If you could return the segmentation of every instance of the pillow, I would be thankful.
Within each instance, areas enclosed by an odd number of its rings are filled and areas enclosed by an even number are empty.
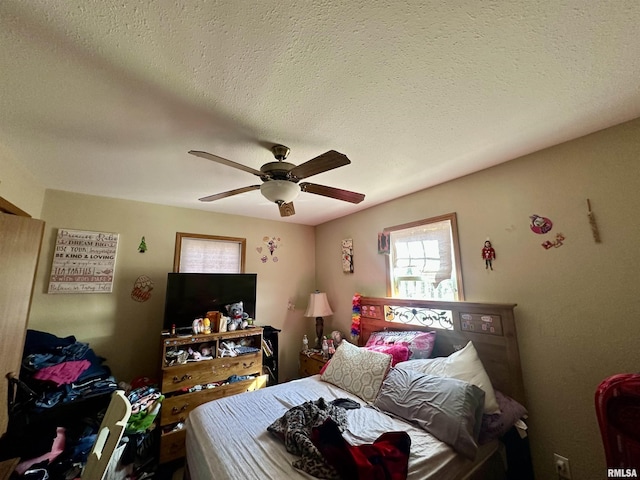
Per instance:
[[[320,376],[321,375],[324,373],[328,366],[331,360],[331,358],[329,358],[321,368],[319,372]],[[341,344],[344,343],[351,343],[347,341],[345,341],[347,340],[342,340]],[[339,345],[336,346],[336,352],[339,347]],[[335,356],[335,353],[334,354]]]
[[[440,357],[431,359],[415,360],[410,360],[406,362],[401,362],[396,365],[398,368],[417,370],[423,373],[433,375],[447,377],[451,377],[471,383],[481,388],[485,393],[485,400],[484,413],[489,414],[500,413],[500,409],[498,405],[493,387],[489,378],[483,366],[471,341],[469,341],[466,346],[462,349],[453,353],[447,357]]]
[[[525,407],[515,400],[499,391],[495,390],[496,399],[500,409],[500,413],[483,415],[479,440],[479,444],[484,444],[501,437],[506,434],[509,429],[514,426],[517,421],[526,417],[528,413]]]
[[[391,355],[364,349],[344,341],[336,351],[324,372],[321,376],[321,380],[331,383],[353,394],[370,403],[374,401],[379,391],[383,381],[390,367]]]
[[[398,416],[411,423],[415,424],[449,445],[456,451],[470,459],[474,459],[478,448],[477,442],[480,431],[485,394],[479,387],[458,379],[423,374],[414,370],[406,370],[393,368],[386,377],[374,405],[382,410]]]
[[[389,345],[374,345],[362,348],[366,348],[364,349],[390,354],[392,357],[391,367],[399,362],[408,361],[410,354],[410,350],[406,344],[391,344]]]
[[[381,331],[372,333],[367,341],[366,346],[397,344],[404,344],[409,347],[409,359],[425,359],[430,357],[434,347],[436,331],[427,332],[415,331]]]

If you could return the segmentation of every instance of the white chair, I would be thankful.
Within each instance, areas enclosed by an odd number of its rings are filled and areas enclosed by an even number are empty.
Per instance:
[[[86,465],[81,476],[82,480],[102,480],[106,478],[105,475],[127,425],[132,409],[129,401],[122,390],[116,390],[112,395],[110,403],[100,426],[95,443],[87,460]]]

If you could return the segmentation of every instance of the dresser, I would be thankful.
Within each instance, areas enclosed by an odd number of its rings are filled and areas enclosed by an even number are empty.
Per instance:
[[[160,413],[161,436],[160,441],[160,463],[165,463],[185,456],[185,439],[186,433],[184,425],[190,411],[201,404],[217,399],[265,387],[269,376],[263,374],[262,351],[263,329],[258,327],[230,332],[184,336],[162,336],[162,392],[165,396]],[[204,354],[204,359],[196,359]]]

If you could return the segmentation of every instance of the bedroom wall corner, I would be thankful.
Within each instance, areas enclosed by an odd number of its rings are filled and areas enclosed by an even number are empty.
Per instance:
[[[52,190],[47,190],[43,215],[46,225],[28,328],[47,331],[60,336],[75,335],[78,340],[90,343],[97,354],[104,356],[117,379],[128,381],[138,375],[157,377],[160,363],[160,333],[162,326],[167,273],[173,268],[175,232],[182,232],[241,237],[247,238],[246,272],[258,273],[256,323],[282,329],[280,336],[280,380],[296,377],[298,366],[298,356],[304,323],[303,316],[306,296],[315,286],[314,227],[173,207]],[[54,245],[58,228],[119,233],[119,241],[112,294],[47,294]],[[145,302],[133,301],[131,294],[136,279],[142,275],[148,276],[154,284],[150,299]],[[275,262],[266,249],[264,237],[276,237],[279,242]],[[148,248],[145,253],[139,253],[138,248],[143,235]],[[269,260],[262,262],[266,251]],[[289,310],[290,301],[297,306]]]
[[[357,213],[316,227],[317,284],[329,294],[335,311],[331,327],[346,330],[350,327],[351,295],[355,292],[372,296],[385,296],[385,257],[376,253],[377,234],[382,228],[452,212],[457,212],[466,301],[518,303],[515,312],[529,416],[531,446],[536,478],[554,478],[553,452],[569,457],[574,478],[598,480],[606,475],[604,455],[594,409],[594,392],[600,381],[614,373],[636,371],[640,363],[635,316],[640,304],[636,289],[640,259],[640,230],[635,219],[640,208],[640,192],[636,186],[640,174],[640,119],[628,122]],[[354,274],[342,274],[337,254],[341,238],[354,238]],[[554,222],[549,236],[537,235],[530,228],[530,215],[545,215]],[[493,271],[485,270],[480,251],[488,235],[497,253]],[[590,199],[603,243],[595,243],[587,215],[586,198]],[[541,243],[555,240],[558,232],[566,238],[562,244],[545,250]]]

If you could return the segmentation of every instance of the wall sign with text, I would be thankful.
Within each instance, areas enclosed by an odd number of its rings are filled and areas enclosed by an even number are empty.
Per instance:
[[[111,293],[112,289],[118,241],[119,234],[99,232],[59,229],[57,236],[52,265],[48,293]]]

